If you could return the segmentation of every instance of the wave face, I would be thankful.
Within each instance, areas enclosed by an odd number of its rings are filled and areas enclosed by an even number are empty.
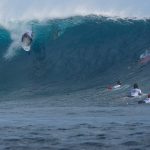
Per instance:
[[[64,19],[57,19],[42,21],[41,22],[36,20],[24,23],[24,22],[11,24],[13,24],[14,28],[10,28],[0,27],[0,45],[1,49],[0,54],[0,84],[2,89],[6,88],[9,89],[16,87],[33,86],[37,86],[45,83],[46,84],[54,82],[69,81],[87,81],[101,76],[110,77],[111,79],[111,74],[119,74],[121,70],[125,70],[139,59],[140,54],[150,47],[150,20],[116,19],[106,18],[108,17],[88,16],[84,17],[78,16]],[[30,55],[29,55],[19,47],[20,37],[26,28],[32,28],[34,33],[34,37]],[[112,69],[115,69],[112,71],[108,73],[108,71]]]

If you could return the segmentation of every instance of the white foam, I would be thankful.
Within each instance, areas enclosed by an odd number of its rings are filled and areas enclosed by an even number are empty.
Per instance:
[[[27,31],[31,30],[31,27],[25,23],[21,23],[23,24],[16,22],[17,23],[12,22],[8,22],[10,23],[6,24],[6,26],[5,26],[8,31],[10,32],[11,36],[11,40],[12,40],[11,44],[8,49],[7,48],[5,55],[4,53],[4,57],[7,61],[9,58],[9,60],[13,58],[19,51],[20,49],[21,51],[20,45],[21,47],[21,42],[22,34]]]
[[[67,0],[63,1],[57,0],[28,0],[24,1],[18,0],[1,0],[0,5],[0,22],[1,24],[5,24],[5,22],[17,20],[30,20],[37,19],[41,20],[49,18],[56,18],[67,17],[77,15],[87,15],[91,14],[111,16],[130,17],[149,17],[150,11],[148,7],[150,5],[150,1],[146,1],[143,3],[142,1],[132,0],[128,0],[124,1],[120,0],[109,0],[109,3],[105,0]]]

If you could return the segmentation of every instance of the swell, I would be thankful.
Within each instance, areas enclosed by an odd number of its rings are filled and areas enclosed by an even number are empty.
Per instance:
[[[8,60],[3,57],[9,47],[13,41],[11,38],[11,32],[3,27],[0,28],[0,45],[1,49],[0,54],[0,79],[1,89],[5,88],[8,89],[17,87],[23,87],[26,85],[32,87],[36,86],[41,86],[41,84],[48,84],[53,82],[72,81],[88,81],[91,79],[95,79],[98,77],[105,77],[106,81],[116,78],[115,74],[123,74],[131,66],[136,69],[137,62],[140,54],[150,47],[150,20],[117,19],[115,20],[107,17],[89,16],[83,17],[77,16],[72,18],[48,20],[43,22],[35,21],[25,23],[31,26],[34,33],[34,37],[31,54],[29,55],[19,48],[14,57]],[[129,69],[128,73],[130,73]]]

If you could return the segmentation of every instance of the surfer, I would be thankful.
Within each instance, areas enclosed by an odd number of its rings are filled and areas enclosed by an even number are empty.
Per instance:
[[[22,37],[21,41],[27,43],[28,46],[31,45],[32,41],[32,37],[33,37],[32,31],[29,31],[25,33],[22,35]]]
[[[32,31],[28,31],[26,32],[22,35],[21,42],[22,42],[21,45],[22,49],[26,51],[26,53],[27,51],[29,55],[30,54],[31,46],[33,38],[33,36]]]
[[[121,81],[118,80],[114,86],[110,86],[112,85],[108,86],[108,88],[109,90],[116,89],[120,88],[122,84]]]
[[[148,94],[148,97],[144,100],[138,101],[138,104],[146,103],[150,103],[150,94]]]
[[[122,83],[120,83],[122,82],[118,80],[116,84],[116,85],[113,86],[114,89],[120,88]]]
[[[137,97],[141,95],[142,95],[141,88],[140,90],[137,83],[136,82],[133,86],[133,89],[131,89],[130,96],[128,97]]]

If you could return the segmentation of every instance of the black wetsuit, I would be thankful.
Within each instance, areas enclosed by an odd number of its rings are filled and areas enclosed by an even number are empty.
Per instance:
[[[32,37],[29,36],[28,33],[24,33],[21,40],[23,43],[24,38],[28,38],[30,42],[29,41],[29,46],[32,42]]]

